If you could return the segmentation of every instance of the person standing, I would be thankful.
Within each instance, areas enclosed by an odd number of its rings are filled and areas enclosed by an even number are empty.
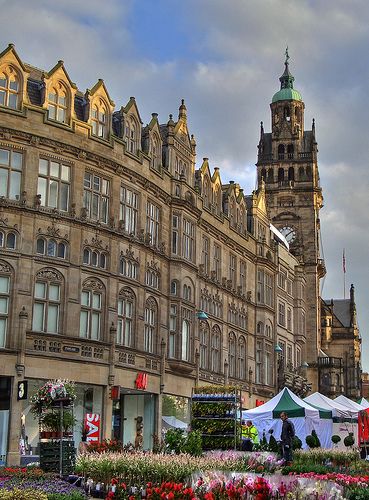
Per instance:
[[[257,428],[252,424],[252,421],[248,420],[247,422],[243,421],[242,428],[242,450],[245,451],[252,451],[254,444],[260,443],[259,442],[259,437]]]
[[[283,458],[288,466],[292,461],[292,447],[293,439],[295,436],[295,431],[293,423],[289,420],[286,412],[283,412],[279,415],[282,421],[282,425],[281,438]]]

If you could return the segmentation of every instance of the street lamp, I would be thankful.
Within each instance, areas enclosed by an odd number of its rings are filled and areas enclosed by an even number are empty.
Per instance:
[[[203,311],[202,312],[201,310],[196,313],[197,319],[202,320],[206,320],[208,319],[208,315]]]
[[[274,348],[275,356],[275,378],[276,394],[278,393],[280,384],[279,383],[279,376],[280,368],[282,367],[279,366],[280,358],[281,353],[283,353],[283,350],[279,344],[276,344]]]

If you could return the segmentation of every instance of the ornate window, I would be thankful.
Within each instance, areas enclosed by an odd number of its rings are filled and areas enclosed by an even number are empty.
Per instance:
[[[240,290],[242,294],[245,294],[246,292],[246,275],[247,269],[246,262],[241,260],[240,263],[239,282]]]
[[[178,215],[173,215],[172,218],[172,252],[175,256],[179,254],[179,232],[180,216]]]
[[[161,164],[161,149],[160,140],[156,133],[154,136],[151,145],[151,165],[153,169],[158,170]]]
[[[186,283],[183,287],[183,299],[190,302],[192,301],[192,289],[190,285],[186,285]]]
[[[89,266],[98,267],[102,269],[106,269],[107,265],[107,254],[98,250],[89,248],[90,247],[85,247],[83,253],[83,264]]]
[[[200,304],[201,310],[207,312],[208,314],[212,314],[213,313],[212,306],[212,299],[208,289],[206,288],[201,290],[201,299]]]
[[[157,319],[157,305],[154,299],[150,298],[146,300],[144,319],[144,350],[148,353],[154,354],[156,351],[156,341]]]
[[[279,302],[278,305],[278,322],[282,327],[286,326],[286,318],[285,303],[283,302]]]
[[[241,381],[246,379],[246,344],[245,340],[243,336],[241,336],[238,341],[238,345],[237,354],[238,358],[237,362],[238,366],[238,377]]]
[[[211,371],[213,372],[220,373],[221,349],[221,334],[220,330],[218,326],[213,326],[211,334],[211,350],[210,355]]]
[[[216,215],[220,215],[221,211],[221,189],[219,185],[215,188],[214,198],[214,202],[215,210]]]
[[[4,262],[0,262],[0,322],[0,348],[5,347],[8,327],[9,317],[10,288],[10,266]]]
[[[171,283],[171,287],[170,291],[171,295],[177,296],[178,294],[178,281],[176,280],[172,280]]]
[[[87,279],[83,284],[81,295],[80,329],[80,337],[95,340],[100,340],[101,338],[102,321],[103,301],[103,293],[104,287],[100,281],[93,279]]]
[[[138,258],[135,258],[132,249],[131,245],[128,246],[130,247],[126,250],[125,255],[122,251],[121,254],[119,268],[119,273],[128,278],[138,280],[139,262]]]
[[[9,66],[0,71],[0,105],[13,109],[18,109],[19,104],[20,86],[18,74],[14,68]]]
[[[294,155],[294,148],[293,144],[289,144],[287,147],[287,155],[288,159],[293,159]],[[294,180],[294,178],[292,179],[288,179],[290,180]],[[291,167],[292,169],[294,168],[292,167]]]
[[[223,305],[220,297],[218,293],[213,297],[212,305],[213,315],[219,318],[222,318],[223,309]]]
[[[133,191],[125,186],[121,186],[120,193],[120,227],[128,234],[137,235],[138,206],[138,194]]]
[[[4,248],[9,250],[13,250],[16,249],[16,235],[15,233],[11,231],[7,232],[8,231],[0,231],[0,248]]]
[[[200,340],[199,365],[201,369],[207,370],[209,367],[209,357],[208,353],[210,337],[210,328],[207,322],[202,321],[200,325]]]
[[[20,198],[22,169],[23,165],[23,155],[22,153],[2,148],[0,148],[0,197],[18,200]]]
[[[229,376],[233,378],[236,377],[236,338],[234,333],[230,333],[229,337],[228,346],[228,350],[229,372]]]
[[[137,130],[138,128],[133,118],[131,117],[127,119],[126,126],[126,138],[127,150],[128,152],[133,154],[137,154],[137,148],[138,150],[137,143]]]
[[[154,246],[158,246],[159,240],[159,235],[160,213],[160,208],[151,202],[147,202],[146,211],[146,231],[151,237],[150,243]]]
[[[48,95],[48,115],[49,119],[55,120],[62,123],[66,123],[67,119],[67,114],[68,102],[66,89],[62,83],[58,82],[55,86],[50,89]]]
[[[232,283],[232,287],[235,288],[236,286],[236,275],[237,259],[235,254],[230,253],[229,262],[229,279],[230,279]]]
[[[210,183],[208,177],[206,176],[204,180],[203,191],[203,199],[204,207],[209,209],[211,206],[211,194]]]
[[[145,284],[150,287],[155,289],[159,289],[160,273],[160,272],[157,266],[157,262],[151,261],[151,263],[147,263],[147,267],[145,275]]]
[[[108,115],[106,106],[104,102],[100,97],[93,103],[91,111],[91,115],[92,135],[102,138],[106,138],[108,135]]]
[[[195,257],[195,223],[187,219],[183,219],[183,230],[182,253],[184,258],[188,260],[193,261]]]
[[[228,313],[228,321],[232,324],[237,325],[238,323],[238,312],[235,304],[234,303],[230,303],[232,304],[229,304]]]
[[[272,307],[273,305],[273,276],[267,273],[262,270],[257,270],[257,301]]]
[[[172,304],[170,305],[169,328],[169,358],[175,358],[176,356],[176,349],[177,327],[177,306],[176,304]]]
[[[56,271],[48,269],[40,270],[36,275],[34,291],[33,318],[32,323],[33,330],[38,332],[53,333],[60,333],[60,327],[59,322],[60,316],[61,298],[62,278],[61,274]]]
[[[109,180],[91,173],[86,172],[84,176],[84,187],[83,202],[86,212],[86,216],[90,219],[106,223],[108,222],[109,212],[109,194],[110,184]]]
[[[192,311],[187,309],[182,309],[182,319],[181,342],[181,359],[185,361],[190,361],[191,351],[191,331],[192,315]]]
[[[63,259],[67,258],[66,257],[67,245],[63,242],[58,242],[54,239],[51,238],[49,239],[43,237],[37,238],[36,246],[36,250],[37,254],[44,255],[50,257],[55,257]]]
[[[117,333],[117,343],[126,347],[134,347],[134,330],[133,323],[134,313],[135,297],[132,291],[128,289],[122,289],[119,294],[118,301],[118,310]]]
[[[239,215],[239,230],[242,235],[244,235],[246,232],[246,222],[245,209],[242,205],[240,208]]]
[[[39,161],[38,193],[41,196],[40,201],[42,206],[56,208],[63,211],[69,211],[70,195],[70,166],[52,160],[42,159],[42,157]]]

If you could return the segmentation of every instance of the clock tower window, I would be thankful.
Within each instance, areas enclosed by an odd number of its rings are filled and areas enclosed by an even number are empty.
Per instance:
[[[278,171],[278,182],[279,184],[283,184],[284,180],[284,170],[283,168],[279,168]]]
[[[288,180],[294,182],[295,178],[294,171],[294,167],[289,167],[288,174]]]
[[[288,159],[293,159],[294,155],[294,148],[293,144],[289,144],[287,147],[287,155]]]
[[[285,155],[285,146],[282,144],[281,143],[278,147],[278,158],[279,160],[283,160]]]

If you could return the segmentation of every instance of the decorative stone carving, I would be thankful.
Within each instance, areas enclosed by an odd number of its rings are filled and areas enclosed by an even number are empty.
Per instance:
[[[11,272],[11,268],[9,264],[4,261],[0,261],[0,271],[1,273],[10,274]]]
[[[83,283],[83,287],[84,289],[87,288],[94,290],[101,290],[101,292],[104,288],[104,286],[100,280],[93,278],[87,278]]]
[[[36,278],[51,281],[62,281],[63,279],[63,275],[58,271],[54,269],[48,268],[43,268],[36,273]]]

